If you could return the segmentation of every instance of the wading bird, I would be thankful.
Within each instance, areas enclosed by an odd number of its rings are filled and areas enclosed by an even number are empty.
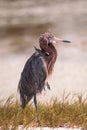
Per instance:
[[[21,102],[22,104],[21,103],[22,108],[25,108],[26,104],[33,98],[34,98],[34,102],[36,110],[36,111],[38,110],[37,105],[37,101],[36,97],[37,93],[41,93],[44,88],[45,90],[45,87],[46,85],[49,90],[50,88],[50,86],[48,82],[47,83],[47,78],[52,72],[55,62],[57,58],[57,52],[55,47],[54,46],[55,43],[61,42],[70,43],[70,41],[64,40],[57,38],[52,34],[47,32],[47,33],[42,34],[39,39],[40,49],[35,48],[35,52],[27,61],[21,74],[21,77],[19,83],[18,88],[20,95]]]

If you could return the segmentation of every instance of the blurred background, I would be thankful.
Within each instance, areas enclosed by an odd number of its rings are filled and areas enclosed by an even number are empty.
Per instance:
[[[38,47],[38,42],[39,36],[43,33],[48,31],[53,33],[54,35],[67,40],[69,40],[73,43],[67,45],[67,44],[60,43],[56,45],[56,46],[58,53],[58,57],[54,70],[52,77],[50,77],[49,82],[51,87],[51,91],[47,90],[47,92],[43,91],[42,95],[39,96],[39,100],[49,101],[52,97],[55,97],[62,98],[64,91],[67,93],[74,94],[82,94],[86,96],[87,98],[87,0],[0,0],[0,100],[5,99],[12,94],[15,94],[17,97],[17,87],[21,72],[26,61],[32,54],[34,51],[34,46]]]

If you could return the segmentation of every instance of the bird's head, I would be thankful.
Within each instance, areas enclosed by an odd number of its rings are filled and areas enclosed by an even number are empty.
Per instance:
[[[45,32],[47,33],[42,34],[39,39],[39,42],[42,43],[47,43],[45,44],[53,43],[57,43],[61,42],[68,43],[72,43],[70,41],[61,39],[56,37],[51,33]]]

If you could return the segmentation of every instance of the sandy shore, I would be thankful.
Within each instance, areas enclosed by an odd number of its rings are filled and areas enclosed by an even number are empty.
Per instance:
[[[19,126],[18,130],[78,130],[82,130],[82,128],[67,128],[63,127],[55,128],[43,127],[35,127],[25,128],[23,129],[22,126]]]

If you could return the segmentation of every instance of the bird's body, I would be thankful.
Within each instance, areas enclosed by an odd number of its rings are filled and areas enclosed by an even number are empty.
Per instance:
[[[41,93],[42,91],[45,87],[46,86],[47,86],[49,90],[50,88],[50,87],[47,81],[47,77],[51,74],[57,57],[57,53],[56,49],[53,44],[53,42],[54,42],[59,40],[60,42],[60,39],[55,38],[53,34],[49,33],[46,33],[41,35],[39,40],[40,44],[40,49],[35,48],[35,52],[27,61],[21,74],[21,76],[18,87],[20,93],[20,97],[22,105],[22,106],[24,109],[26,105],[32,98],[33,96],[34,98],[34,103],[37,111],[37,104],[36,95],[37,93]]]
[[[21,78],[19,84],[18,88],[19,87],[20,94],[22,105],[23,109],[24,108],[27,102],[31,100],[31,99],[36,93],[40,93],[44,88],[46,84],[46,80],[48,73],[47,71],[47,67],[45,61],[45,56],[47,56],[47,54],[45,54],[45,52],[38,49],[28,60],[25,65],[22,73],[21,74]]]

